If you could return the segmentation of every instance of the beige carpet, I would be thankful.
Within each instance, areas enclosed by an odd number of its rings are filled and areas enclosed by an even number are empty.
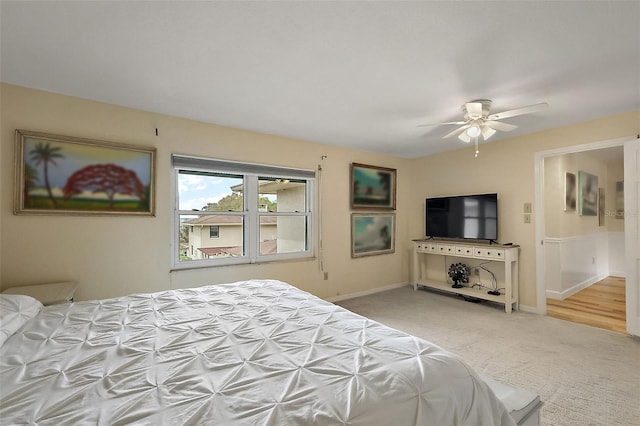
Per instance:
[[[510,385],[537,392],[544,403],[541,424],[557,426],[572,425],[640,425],[640,340],[623,334],[571,323],[548,317],[521,312],[506,315],[501,305],[467,302],[460,298],[422,290],[415,292],[411,286],[339,302],[343,307],[384,324],[428,340],[460,356],[478,371]]]

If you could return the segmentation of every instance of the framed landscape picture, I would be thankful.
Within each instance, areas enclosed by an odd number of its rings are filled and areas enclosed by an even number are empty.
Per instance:
[[[583,171],[579,171],[578,176],[579,185],[578,210],[579,215],[584,216],[598,216],[598,177]]]
[[[576,175],[573,173],[565,172],[565,188],[564,207],[564,211],[576,211]]]
[[[605,192],[604,188],[599,188],[598,203],[598,214],[599,226],[605,226]]]
[[[617,219],[624,219],[624,182],[619,180],[616,184],[616,200],[615,198],[616,208],[615,215]]]
[[[352,213],[351,237],[352,247],[351,254],[353,258],[375,255],[394,253],[395,249],[395,213]]]
[[[155,215],[155,148],[99,141],[20,130],[16,130],[16,152],[14,214],[142,215]]]
[[[351,163],[351,170],[350,178],[351,190],[351,209],[374,209],[395,210],[396,206],[396,169],[380,167],[356,163]]]

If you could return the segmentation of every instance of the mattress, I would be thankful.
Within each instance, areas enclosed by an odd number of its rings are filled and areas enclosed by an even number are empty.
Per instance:
[[[488,386],[467,364],[438,346],[370,320],[279,281],[253,280],[241,282],[44,307],[6,339],[0,350],[0,423],[5,424],[142,424],[379,425],[515,425],[507,409]]]

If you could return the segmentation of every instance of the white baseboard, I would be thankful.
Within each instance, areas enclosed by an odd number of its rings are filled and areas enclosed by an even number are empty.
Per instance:
[[[550,290],[546,290],[546,297],[549,298],[559,300],[563,300],[601,280],[607,278],[610,274],[602,274],[588,279],[565,290],[561,292]]]
[[[536,307],[533,307],[525,305],[519,304],[518,308],[519,311],[531,313],[536,314],[541,314],[540,310]]]
[[[613,277],[626,278],[626,276],[625,271],[611,271],[610,270],[609,275]]]
[[[411,284],[407,282],[403,282],[390,285],[373,289],[342,295],[337,296],[325,299],[328,301],[333,303],[354,298],[365,296],[394,289],[400,288]]]

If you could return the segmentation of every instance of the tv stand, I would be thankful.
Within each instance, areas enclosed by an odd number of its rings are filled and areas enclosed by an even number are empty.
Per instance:
[[[506,313],[511,313],[513,305],[517,310],[519,305],[518,279],[519,271],[518,260],[519,246],[511,244],[507,245],[501,245],[494,242],[485,243],[479,242],[461,242],[446,240],[445,241],[420,239],[413,241],[413,261],[411,271],[411,282],[416,290],[423,287],[474,298],[496,302],[504,304]],[[477,275],[471,274],[469,286],[460,288],[452,288],[452,284],[448,278],[447,271],[450,264],[460,262],[479,272],[490,269],[497,282],[497,289],[504,289],[500,292],[492,287],[493,277]]]

